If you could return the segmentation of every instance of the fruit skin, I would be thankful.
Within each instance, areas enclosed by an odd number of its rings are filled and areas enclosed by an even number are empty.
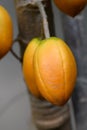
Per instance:
[[[74,89],[76,80],[77,72],[77,68],[75,60],[73,55],[71,51],[67,45],[66,45],[64,41],[58,38],[52,37],[42,41],[36,50],[34,57],[34,67],[36,82],[39,90],[43,97],[50,102],[56,105],[62,106],[63,105],[67,102],[70,97],[71,96]]]
[[[55,3],[58,8],[65,13],[73,17],[80,13],[82,10],[82,8],[83,10],[87,3],[87,0],[54,0]]]
[[[36,84],[34,75],[34,71],[33,60],[34,54],[40,42],[40,41],[41,40],[36,38],[32,40],[28,45],[24,54],[23,61],[23,70],[24,78],[28,88],[33,95],[39,98],[41,97],[40,93]]]
[[[0,4],[0,59],[7,54],[7,53],[10,49],[12,45],[13,35],[13,27],[11,18],[9,14],[6,9],[2,6]]]

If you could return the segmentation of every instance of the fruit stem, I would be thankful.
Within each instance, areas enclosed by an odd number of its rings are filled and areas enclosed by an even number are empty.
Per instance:
[[[49,28],[47,18],[46,12],[44,7],[41,1],[37,1],[36,3],[40,11],[43,21],[43,25],[45,38],[49,38],[50,36]]]

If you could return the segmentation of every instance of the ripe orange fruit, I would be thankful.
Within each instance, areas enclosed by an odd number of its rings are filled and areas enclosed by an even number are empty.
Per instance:
[[[47,100],[52,103],[60,106],[65,104],[71,96],[74,89],[76,80],[77,72],[77,68],[75,59],[70,49],[63,40],[62,40],[58,38],[52,37],[41,41],[37,39],[32,40],[29,44],[26,51],[25,51],[23,63],[23,71],[25,79],[26,82],[29,87],[31,92],[35,95],[40,95]]]
[[[10,49],[12,44],[13,36],[13,27],[11,18],[9,14],[5,8],[0,5],[0,60],[4,55],[8,54],[7,53]]]
[[[34,66],[33,62],[34,54],[36,50],[36,49],[38,46],[40,42],[40,40],[36,38],[32,40],[29,44],[24,54],[23,63],[23,68],[24,78],[29,89],[32,94],[37,97],[40,97],[40,93],[37,86],[35,81],[34,70]]]
[[[50,102],[56,105],[60,105],[59,106],[63,105],[67,102],[71,95],[75,86],[76,77],[77,73],[77,69],[75,60],[73,55],[71,51],[67,45],[66,45],[64,41],[58,38],[53,37],[42,41],[40,45],[38,47],[35,53],[34,58],[35,76],[37,85],[39,90],[43,97],[49,101]]]
[[[82,10],[86,5],[87,4],[87,0],[54,0],[55,3],[58,8],[65,13],[73,17],[80,13]]]

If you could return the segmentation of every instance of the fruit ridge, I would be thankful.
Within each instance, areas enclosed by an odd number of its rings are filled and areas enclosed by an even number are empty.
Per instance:
[[[71,95],[75,86],[76,77],[77,73],[76,63],[73,55],[68,47],[63,41],[63,40],[56,38],[50,38],[41,42],[43,43],[41,44],[40,44],[36,51],[34,59],[35,73],[36,82],[41,94],[42,94],[45,99],[56,105],[60,105],[59,106],[63,105],[67,102]]]
[[[40,42],[40,39],[35,38],[30,42],[29,43],[26,50],[24,54],[23,63],[23,68],[24,78],[26,82],[28,88],[34,96],[39,97],[40,97],[40,93],[37,87],[35,79],[34,72],[33,59],[35,51],[38,46]]]

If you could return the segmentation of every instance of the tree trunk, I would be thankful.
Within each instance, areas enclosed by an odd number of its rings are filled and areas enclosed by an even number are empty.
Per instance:
[[[56,129],[65,130],[71,130],[70,118],[69,107],[67,103],[64,107],[61,107],[55,106],[48,102],[44,100],[40,100],[34,97],[33,95],[29,94],[30,96],[32,111],[32,115],[37,128],[41,130],[51,130],[49,129],[58,130]],[[37,6],[33,5],[31,0],[15,0],[16,9],[18,22],[19,34],[19,36],[18,36],[20,40],[21,54],[23,58],[23,54],[28,43],[31,39],[35,37],[39,37],[44,38],[43,22],[42,19],[40,12]],[[55,34],[53,19],[53,15],[52,11],[51,2],[50,0],[43,0],[43,4],[45,7],[45,8],[48,18],[49,27],[51,36],[54,36]],[[22,43],[24,44],[21,44]]]

